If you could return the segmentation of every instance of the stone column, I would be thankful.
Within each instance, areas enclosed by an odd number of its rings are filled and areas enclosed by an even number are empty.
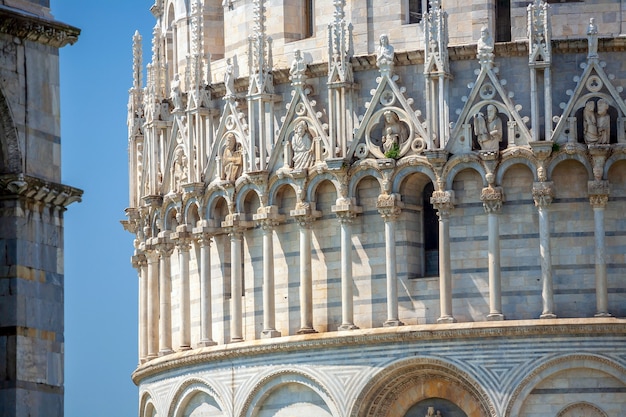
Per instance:
[[[437,321],[439,323],[453,323],[457,320],[453,317],[452,310],[452,286],[450,250],[449,218],[454,207],[454,191],[448,191],[434,191],[431,198],[431,203],[438,212],[439,224],[439,251],[440,273],[440,316]]]
[[[243,235],[242,231],[236,228],[232,228],[229,232],[231,247],[231,322],[230,330],[231,334],[230,341],[235,342],[243,341],[243,317],[242,298],[243,294],[242,279],[242,261],[241,257],[242,239]]]
[[[147,354],[146,359],[149,360],[156,358],[158,356],[159,324],[159,267],[159,256],[155,249],[149,249],[145,251],[147,262],[147,297],[146,301],[147,323]]]
[[[260,207],[257,212],[253,217],[257,224],[261,227],[263,235],[263,329],[261,333],[262,338],[280,337],[282,334],[275,329],[275,296],[274,273],[273,231],[274,227],[278,225],[277,219],[278,215],[277,207],[274,206]]]
[[[159,236],[158,241],[157,249],[159,256],[159,300],[160,306],[159,329],[159,356],[161,356],[173,353],[171,346],[172,342],[171,331],[171,263],[170,257],[173,251],[173,246],[169,240],[169,236],[165,237]]]
[[[499,225],[499,219],[498,215],[501,210],[502,202],[502,191],[500,187],[490,186],[482,189],[481,198],[485,212],[488,214],[488,252],[489,298],[490,310],[486,320],[495,321],[503,320],[501,294],[501,273]]]
[[[199,273],[200,277],[200,338],[199,346],[211,346],[217,344],[212,339],[212,329],[211,276],[210,248],[211,238],[210,234],[201,232],[197,234],[197,241],[200,247]],[[196,228],[193,232],[196,233]]]
[[[354,323],[353,294],[352,259],[351,224],[357,212],[356,208],[348,199],[339,198],[336,205],[332,206],[332,210],[337,216],[340,223],[341,231],[341,278],[342,300],[342,323],[338,330],[348,330],[359,329]]]
[[[176,245],[179,257],[180,283],[179,296],[180,327],[179,336],[179,345],[178,350],[187,350],[191,349],[191,332],[190,293],[189,271],[190,255],[190,235],[185,225],[177,227],[177,232],[172,235],[172,239],[176,241]]]
[[[547,319],[556,318],[556,314],[554,314],[554,298],[552,268],[551,257],[550,238],[549,215],[549,207],[554,196],[553,186],[552,182],[534,182],[532,193],[535,205],[538,209],[539,219],[540,257],[542,279],[542,312],[540,316],[541,319]]]
[[[138,290],[139,294],[139,310],[138,319],[139,323],[138,330],[138,345],[139,363],[141,364],[147,360],[148,352],[148,325],[147,320],[148,314],[147,309],[148,287],[148,277],[147,260],[145,254],[141,253],[138,253],[132,257],[132,265],[138,270],[139,286]]]
[[[611,316],[608,310],[608,288],[606,262],[605,227],[604,215],[605,209],[608,202],[609,188],[608,181],[597,180],[590,181],[588,185],[590,202],[594,213],[595,258],[596,294],[596,317],[607,317]]]
[[[247,222],[240,220],[240,213],[227,215],[221,226],[227,230],[230,238],[231,246],[231,303],[230,342],[239,342],[244,340],[243,335],[243,307],[242,303],[243,291],[242,251],[242,246],[243,232],[248,224]]]
[[[300,289],[299,293],[300,297],[300,328],[297,332],[298,334],[315,333],[316,331],[313,327],[312,282],[311,259],[311,224],[313,220],[310,216],[298,216],[294,218],[299,222],[300,240]]]
[[[385,327],[390,327],[404,325],[399,319],[398,308],[398,288],[396,264],[396,247],[395,228],[397,219],[401,211],[399,199],[396,195],[383,194],[378,197],[377,202],[377,208],[385,223],[386,269],[387,318],[383,325]]]

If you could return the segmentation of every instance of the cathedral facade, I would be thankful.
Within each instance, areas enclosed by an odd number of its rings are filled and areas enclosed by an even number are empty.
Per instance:
[[[0,5],[0,416],[12,417],[43,416],[62,417],[64,412],[64,326],[63,217],[67,206],[81,199],[82,191],[61,183],[61,148],[59,85],[59,48],[77,41],[80,30],[53,19],[48,0],[1,0]]]
[[[150,10],[155,18],[150,61],[144,69],[141,34],[134,34],[133,82],[128,105],[130,187],[124,227],[133,234],[139,290],[139,363],[132,378],[139,387],[139,417],[284,416],[601,417],[626,413],[626,320],[626,220],[622,212],[626,198],[626,106],[624,102],[626,34],[619,1],[516,2],[435,0],[363,2],[339,0],[157,0]]]

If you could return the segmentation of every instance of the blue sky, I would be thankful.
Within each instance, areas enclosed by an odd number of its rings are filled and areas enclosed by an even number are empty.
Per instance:
[[[130,264],[132,252],[132,236],[123,230],[119,222],[124,216],[124,210],[128,205],[126,105],[132,81],[132,35],[137,28],[144,37],[144,63],[150,58],[151,32],[155,22],[149,10],[153,0],[51,0],[51,10],[57,20],[81,28],[82,33],[76,45],[64,47],[60,52],[61,82],[62,183],[84,189],[83,203],[71,205],[65,215],[65,417],[137,417],[137,389],[129,378],[137,363],[137,274]]]

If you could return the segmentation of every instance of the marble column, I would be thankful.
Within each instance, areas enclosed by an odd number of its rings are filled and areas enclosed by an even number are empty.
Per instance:
[[[431,203],[438,212],[439,224],[439,236],[440,288],[440,316],[437,320],[438,323],[452,323],[456,322],[452,312],[452,283],[451,268],[450,245],[449,219],[454,206],[454,191],[434,191],[431,198]]]
[[[281,333],[275,329],[275,297],[274,274],[273,230],[277,223],[270,218],[266,218],[257,222],[261,227],[263,235],[263,329],[261,333],[262,338],[280,337]]]
[[[178,350],[187,350],[191,349],[191,332],[190,293],[189,271],[190,255],[190,245],[188,239],[180,237],[177,243],[177,247],[179,256],[180,280],[180,286],[179,293],[180,297],[179,302],[180,321],[179,342],[179,346]]]
[[[243,232],[236,228],[232,228],[229,232],[231,247],[231,305],[230,342],[237,342],[243,341],[243,316],[242,299],[243,293],[242,278],[243,276],[241,255]]]
[[[547,319],[556,318],[554,311],[554,295],[551,254],[550,241],[549,208],[554,196],[553,186],[551,182],[536,182],[533,186],[532,194],[536,206],[538,210],[539,222],[540,263],[541,263],[542,288],[542,312],[540,316],[541,319]]]
[[[159,302],[160,306],[159,329],[159,356],[161,356],[173,353],[172,346],[171,307],[171,257],[173,250],[173,245],[168,242],[161,242],[157,245],[157,249],[159,256]],[[159,237],[159,240],[165,240],[169,241],[169,238],[163,238]]]
[[[153,359],[158,356],[159,324],[159,263],[159,256],[156,250],[150,249],[145,251],[147,263],[147,297],[146,301],[147,325],[147,360]]]
[[[611,316],[608,306],[608,287],[606,261],[605,226],[605,208],[608,202],[608,196],[609,188],[608,181],[592,181],[589,183],[590,199],[590,203],[593,209],[594,215],[595,258],[596,310],[595,317],[607,317]]]
[[[139,362],[140,364],[146,361],[148,354],[148,334],[147,311],[148,281],[147,261],[146,256],[142,253],[138,253],[132,257],[133,266],[138,270],[139,286],[138,285],[139,300],[138,323],[139,321],[138,332],[138,346]]]
[[[499,221],[499,214],[501,210],[502,202],[502,191],[499,187],[490,186],[482,189],[481,198],[484,209],[488,216],[488,265],[489,287],[489,302],[490,310],[486,320],[493,321],[497,321],[505,319],[502,313],[501,286],[501,271],[500,248]]]
[[[342,311],[342,323],[338,330],[348,330],[359,329],[354,323],[353,294],[352,259],[351,223],[355,215],[352,211],[337,212],[338,219],[340,223],[341,237],[341,279]]]
[[[297,216],[296,219],[298,221],[300,234],[300,324],[300,328],[297,332],[298,334],[315,333],[316,331],[313,327],[313,298],[311,260],[311,224],[313,220],[310,216]]]
[[[384,327],[390,327],[404,325],[399,319],[398,306],[398,282],[396,266],[396,239],[395,235],[396,223],[401,211],[394,195],[384,194],[378,197],[377,204],[377,208],[385,223],[386,273],[387,316],[386,320],[383,324]]]
[[[210,250],[211,236],[201,232],[196,239],[200,247],[199,273],[200,277],[200,338],[199,346],[211,346],[217,344],[212,339],[212,313],[211,294],[212,290],[211,285],[211,273]]]

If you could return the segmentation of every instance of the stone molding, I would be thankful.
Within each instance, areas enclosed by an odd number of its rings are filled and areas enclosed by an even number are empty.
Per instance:
[[[9,174],[5,175],[0,175],[0,197],[12,197],[29,201],[34,203],[48,205],[55,208],[64,208],[74,202],[80,202],[82,197],[83,191],[79,189],[65,185],[47,181],[34,177],[22,174]]]
[[[143,380],[169,371],[199,364],[252,356],[322,349],[345,346],[361,346],[394,343],[419,342],[430,340],[451,340],[495,338],[513,338],[572,335],[626,335],[626,320],[611,318],[591,318],[587,319],[554,319],[493,322],[459,323],[386,327],[362,330],[355,330],[349,333],[335,332],[288,336],[280,338],[260,340],[240,343],[235,346],[223,345],[201,348],[173,354],[165,358],[158,358],[141,365],[132,374],[133,382],[138,386]]]
[[[589,415],[586,411],[585,413],[585,417],[608,417],[604,411],[598,407],[590,403],[586,402],[577,402],[567,406],[557,414],[557,417],[566,417],[569,411],[578,408],[582,408],[586,410],[590,410],[593,415]]]
[[[0,6],[0,33],[5,33],[26,40],[40,43],[49,46],[60,48],[68,44],[75,44],[81,31],[77,28],[69,25],[44,18],[25,14],[6,6]]]

